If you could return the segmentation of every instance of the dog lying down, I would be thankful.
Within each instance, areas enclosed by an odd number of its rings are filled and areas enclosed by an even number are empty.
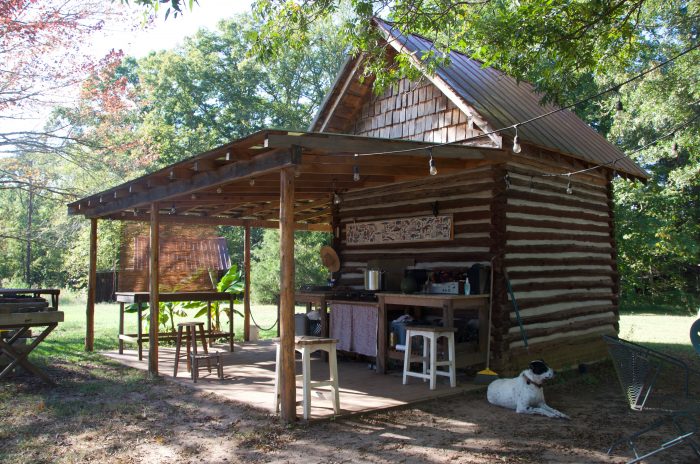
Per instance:
[[[542,360],[531,361],[528,369],[522,371],[518,377],[506,379],[498,379],[489,384],[487,392],[487,399],[492,404],[514,410],[518,413],[529,414],[539,414],[553,418],[570,419],[567,415],[546,405],[543,392],[543,382],[554,377],[554,371]]]

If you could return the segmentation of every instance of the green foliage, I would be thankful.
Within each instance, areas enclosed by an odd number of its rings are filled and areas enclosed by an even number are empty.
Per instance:
[[[0,231],[0,252],[4,253],[0,266],[0,281],[24,281],[27,234],[27,194],[29,185],[35,187],[30,281],[23,284],[79,288],[86,287],[90,222],[66,215],[65,203],[117,184],[263,128],[273,126],[303,131],[308,126],[345,56],[338,32],[330,22],[315,24],[313,34],[321,38],[314,47],[303,51],[293,50],[274,62],[262,64],[249,58],[251,29],[256,27],[246,15],[220,22],[216,31],[202,31],[184,41],[183,45],[138,59],[111,52],[95,69],[83,86],[79,101],[73,106],[55,108],[49,125],[52,130],[71,128],[72,139],[61,150],[70,155],[58,159],[42,153],[0,159],[0,212],[4,219]],[[118,257],[121,223],[100,220],[98,235],[98,270],[113,269]],[[221,227],[222,234],[227,238],[234,262],[242,263],[242,232],[241,228]],[[252,242],[257,244],[262,232],[254,229]]]
[[[254,300],[259,303],[271,303],[275,301],[280,289],[280,254],[279,231],[270,229],[266,229],[263,234],[263,239],[260,245],[253,250],[253,261],[251,265],[251,275],[252,295]],[[294,251],[295,263],[295,288],[305,284],[320,285],[326,284],[329,276],[327,269],[323,267],[319,253],[321,247],[330,243],[330,234],[315,232],[300,232],[295,232],[295,247]]]
[[[214,330],[220,330],[220,315],[222,308],[229,319],[232,317],[231,310],[243,318],[243,314],[233,308],[229,308],[229,306],[226,302],[215,301],[208,304],[204,302],[196,301],[183,303],[183,308],[196,310],[195,317],[200,317],[205,315],[210,311]],[[235,263],[219,281],[216,286],[216,291],[229,293],[234,295],[234,303],[241,304],[244,291],[244,279],[241,271]]]

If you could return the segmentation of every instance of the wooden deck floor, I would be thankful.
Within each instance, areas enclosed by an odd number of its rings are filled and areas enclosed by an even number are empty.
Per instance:
[[[341,416],[391,408],[436,398],[456,395],[466,391],[484,389],[484,385],[475,385],[465,377],[458,375],[456,388],[450,388],[448,377],[438,377],[437,387],[433,392],[421,379],[409,378],[408,385],[402,385],[401,372],[397,370],[384,375],[377,374],[365,363],[341,358],[338,363],[339,375]],[[220,395],[228,399],[273,412],[274,404],[275,345],[268,340],[235,345],[234,353],[224,353],[224,380],[217,379],[215,372],[211,374],[202,368],[197,384],[192,382],[182,359],[176,381],[196,389]],[[329,389],[314,390],[312,397],[311,420],[329,418],[334,416]],[[104,353],[109,357],[134,368],[146,370],[148,366],[147,352],[144,353],[144,360],[139,362],[136,350],[125,350],[121,356],[117,351]],[[172,380],[174,348],[161,347],[159,354],[159,373]],[[319,359],[312,359],[312,379],[325,379],[328,375],[328,365]],[[301,389],[297,388],[297,399],[301,402]],[[301,362],[297,362],[297,373],[300,373]],[[302,412],[299,404],[296,411],[300,417]]]

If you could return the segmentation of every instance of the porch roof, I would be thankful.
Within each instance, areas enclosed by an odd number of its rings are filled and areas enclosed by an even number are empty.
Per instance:
[[[280,190],[279,173],[282,169],[293,167],[297,176],[294,207],[296,229],[328,230],[333,196],[354,190],[378,186],[428,176],[429,143],[326,133],[295,132],[283,130],[262,130],[159,170],[68,204],[69,214],[104,219],[149,221],[148,211],[152,203],[158,203],[162,222],[170,222],[267,227],[278,227]],[[451,173],[490,163],[506,161],[506,151],[491,148],[450,145],[435,147],[431,150],[440,174]],[[395,153],[370,156],[356,156],[356,153],[385,152]],[[359,170],[360,180],[353,181],[355,166]],[[420,150],[396,153],[397,151],[416,148]]]

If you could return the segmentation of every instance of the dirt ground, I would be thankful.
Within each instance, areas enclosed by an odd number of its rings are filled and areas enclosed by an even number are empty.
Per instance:
[[[586,374],[570,373],[544,388],[548,404],[572,416],[569,421],[522,415],[487,404],[484,392],[476,392],[395,410],[338,420],[285,426],[267,413],[163,380],[148,381],[142,378],[113,387],[113,380],[135,375],[131,369],[108,363],[93,366],[89,365],[54,364],[49,373],[60,381],[57,388],[48,388],[27,375],[0,383],[0,392],[4,392],[0,406],[0,462],[9,464],[30,463],[239,463],[615,463],[626,462],[632,455],[623,445],[613,457],[606,456],[607,447],[625,432],[639,429],[660,415],[658,410],[635,412],[628,408],[610,364],[591,366]],[[682,463],[699,462],[688,445],[682,445],[646,461],[652,463]]]

